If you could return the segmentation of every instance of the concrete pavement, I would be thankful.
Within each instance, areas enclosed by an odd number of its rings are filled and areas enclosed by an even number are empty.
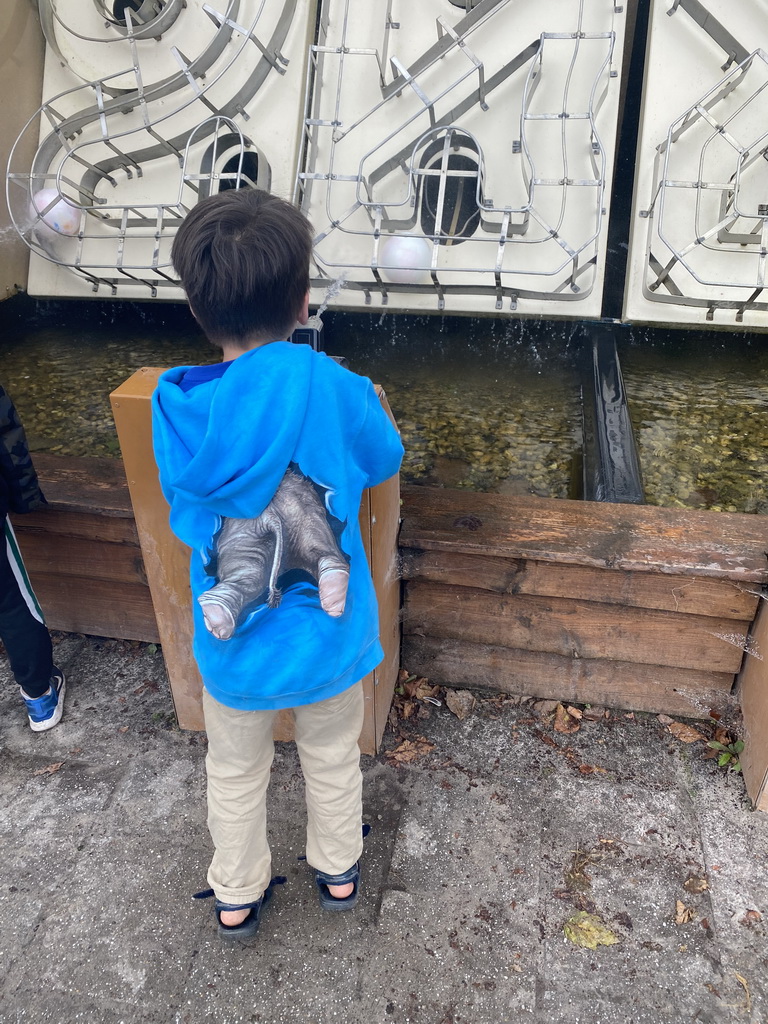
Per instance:
[[[741,779],[703,758],[705,742],[681,744],[654,715],[594,714],[570,735],[554,731],[551,706],[485,695],[461,722],[446,707],[418,701],[385,737],[385,753],[364,759],[366,818],[373,827],[365,845],[362,903],[351,915],[322,913],[303,854],[303,789],[294,748],[279,744],[273,776],[270,816],[274,872],[288,876],[264,916],[260,939],[248,948],[221,946],[210,902],[193,901],[190,894],[204,887],[210,849],[204,806],[204,736],[177,730],[160,651],[138,643],[59,634],[56,657],[69,676],[64,722],[49,733],[32,734],[5,662],[0,658],[0,841],[0,1022],[34,1024],[204,1024],[507,1024],[530,1021],[551,1024],[670,1024],[720,1022],[768,1023],[768,816],[749,811]],[[601,939],[594,950],[574,943]]]

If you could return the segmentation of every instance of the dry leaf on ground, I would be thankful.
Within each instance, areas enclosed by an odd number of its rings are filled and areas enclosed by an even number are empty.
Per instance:
[[[592,706],[584,709],[581,716],[589,721],[598,721],[606,717],[608,713],[605,708],[597,706]]]
[[[581,774],[588,775],[599,773],[606,773],[606,769],[598,766],[586,764],[582,764],[577,767]]]
[[[694,894],[699,894],[707,890],[709,887],[707,879],[703,877],[691,875],[683,884],[683,888],[688,892]]]
[[[440,691],[440,687],[436,685],[431,684],[426,677],[420,677],[405,684],[404,688],[404,692],[406,696],[421,700],[429,698],[436,698]]]
[[[734,739],[726,729],[722,727],[717,727],[715,731],[713,739],[717,742],[722,743],[725,747],[734,742]]]
[[[694,918],[694,911],[688,907],[681,901],[677,900],[674,920],[677,925],[688,923]]]
[[[693,727],[680,722],[673,721],[667,727],[669,732],[673,735],[680,741],[684,743],[691,743],[707,739],[702,733]]]
[[[476,700],[473,694],[466,690],[457,690],[447,689],[445,692],[445,698],[446,704],[450,711],[460,720],[465,719],[474,709],[476,704]]]
[[[566,709],[562,704],[558,703],[555,712],[554,727],[555,731],[566,734],[571,734],[577,732],[580,728],[581,724],[578,718],[571,714],[571,708]]]
[[[423,737],[416,737],[413,739],[406,739],[395,749],[386,753],[386,757],[391,763],[400,764],[411,763],[417,758],[431,752],[435,746]]]
[[[564,871],[564,878],[566,886],[570,891],[585,891],[591,887],[591,878],[586,869],[600,862],[602,855],[600,851],[592,851],[588,852],[576,851],[573,856],[571,862]]]
[[[40,776],[48,774],[53,774],[61,769],[65,762],[60,762],[56,763],[53,763],[38,769],[33,772],[33,776]]]
[[[567,938],[576,945],[596,951],[598,945],[611,946],[620,941],[617,935],[608,929],[598,916],[584,911],[577,911],[563,926],[563,930]]]
[[[747,909],[740,921],[741,924],[750,927],[762,921],[762,915],[757,909]]]

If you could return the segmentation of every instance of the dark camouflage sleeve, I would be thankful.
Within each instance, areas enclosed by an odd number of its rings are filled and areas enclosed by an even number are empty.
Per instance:
[[[30,455],[24,430],[15,407],[5,390],[0,385],[0,515],[9,511],[20,513],[29,512],[45,505],[45,499],[40,489],[37,476]]]

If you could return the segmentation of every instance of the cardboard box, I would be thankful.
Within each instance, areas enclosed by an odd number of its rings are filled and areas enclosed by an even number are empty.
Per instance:
[[[742,669],[739,675],[738,688],[744,725],[743,739],[745,744],[741,757],[742,770],[748,794],[757,810],[768,811],[768,609],[766,600],[762,598],[752,627]]]
[[[192,615],[189,576],[189,550],[172,534],[168,522],[168,506],[162,494],[152,451],[151,430],[151,397],[162,368],[141,368],[110,395],[147,576],[180,728],[195,730],[204,729],[201,699],[202,683],[192,652]],[[397,569],[397,536],[399,524],[399,477],[395,477],[364,493],[360,513],[361,530],[379,600],[381,637],[386,657],[379,666],[363,680],[366,709],[360,744],[363,753],[376,753],[386,724],[399,666],[400,629],[399,624],[400,584]],[[283,711],[277,718],[275,737],[280,740],[293,738],[292,713]],[[376,389],[388,415],[392,415],[382,388]]]

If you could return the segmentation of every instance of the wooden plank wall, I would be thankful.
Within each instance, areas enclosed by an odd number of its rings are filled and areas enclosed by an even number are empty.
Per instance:
[[[106,636],[157,642],[159,636],[122,462],[114,459],[35,455],[34,462],[50,507],[43,511],[12,517],[25,563],[50,628]]]
[[[726,702],[742,660],[742,642],[756,613],[760,586],[768,583],[768,517],[603,505],[410,487],[403,489],[401,568],[405,584],[403,665],[437,682],[698,717]],[[121,461],[37,455],[35,463],[51,500],[51,510],[13,518],[25,559],[51,628],[158,642],[159,636]]]
[[[488,687],[514,693],[697,717],[726,704],[743,659],[743,644],[757,608],[760,586],[768,582],[768,517],[514,497],[418,487],[403,488],[402,575],[406,579],[402,662],[407,669],[444,684]]]

